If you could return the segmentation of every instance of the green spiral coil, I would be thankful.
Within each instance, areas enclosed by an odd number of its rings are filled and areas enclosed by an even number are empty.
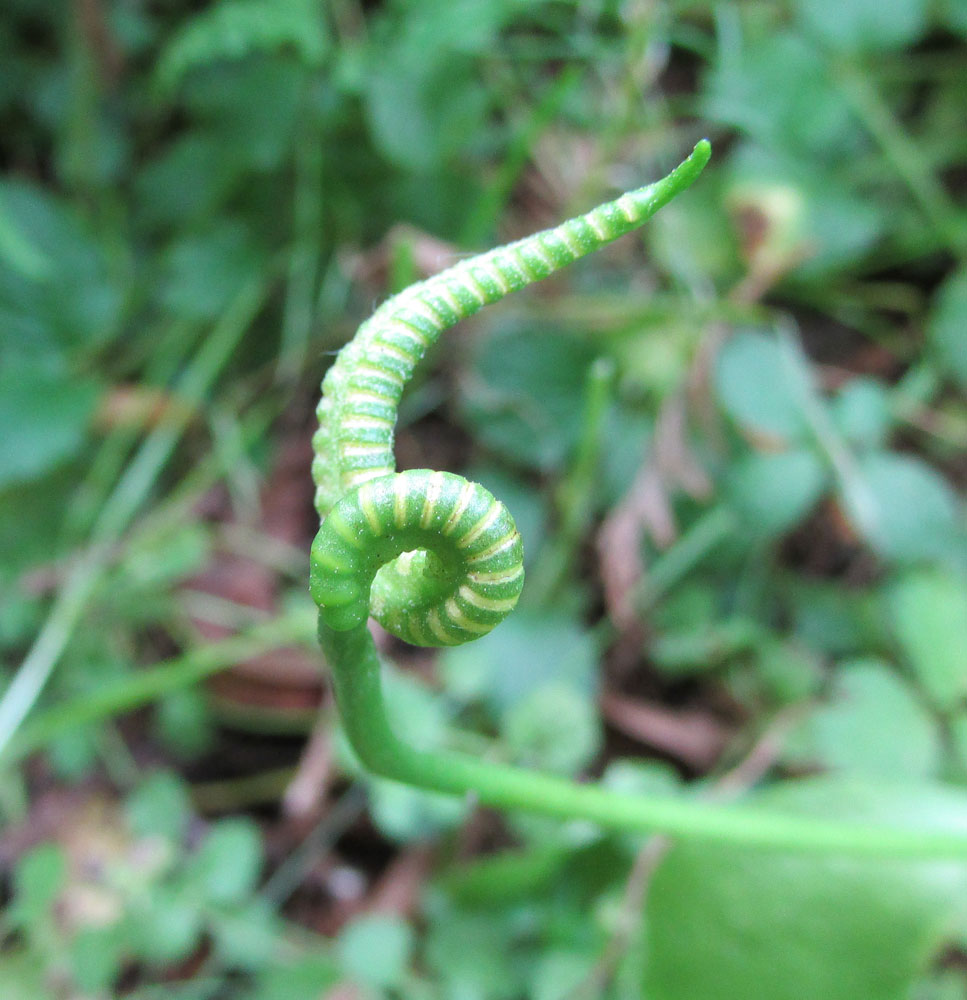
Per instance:
[[[417,470],[396,475],[393,451],[394,431],[401,394],[418,364],[443,331],[492,302],[545,277],[636,228],[696,178],[710,157],[710,145],[703,139],[684,162],[663,180],[619,197],[561,225],[459,263],[388,300],[361,327],[327,373],[318,412],[319,428],[313,440],[316,506],[323,521],[311,555],[311,592],[328,626],[339,631],[357,627],[371,613],[389,632],[411,643],[432,646],[461,644],[487,633],[515,606],[524,578],[520,538],[505,507],[481,487],[451,474]]]

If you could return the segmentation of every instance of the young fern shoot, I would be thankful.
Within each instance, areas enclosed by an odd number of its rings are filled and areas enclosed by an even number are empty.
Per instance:
[[[393,439],[400,397],[417,364],[443,331],[484,306],[545,277],[638,227],[697,178],[710,157],[710,144],[704,139],[670,175],[551,229],[463,261],[385,301],[342,351],[324,379],[313,469],[321,528],[312,546],[310,591],[319,609],[319,637],[331,668],[336,699],[347,735],[362,763],[379,775],[433,791],[474,795],[479,802],[499,808],[524,809],[566,819],[583,818],[607,828],[803,850],[844,852],[874,856],[967,857],[967,833],[943,830],[917,831],[802,819],[748,808],[677,799],[635,797],[457,753],[419,751],[399,740],[387,721],[378,658],[366,624],[371,613],[390,634],[424,647],[457,645],[484,636],[515,607],[524,582],[521,540],[507,509],[484,488],[451,473],[423,470],[395,473]]]

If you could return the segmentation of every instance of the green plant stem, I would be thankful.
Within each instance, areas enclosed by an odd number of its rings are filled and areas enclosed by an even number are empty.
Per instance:
[[[648,608],[682,579],[698,564],[733,533],[737,524],[736,515],[730,508],[721,505],[712,508],[702,514],[672,546],[656,558],[648,570],[647,577],[641,588],[641,594],[636,606],[641,610]]]
[[[889,827],[805,819],[749,806],[718,805],[680,798],[624,796],[595,785],[581,785],[558,777],[452,753],[418,750],[400,741],[389,724],[381,687],[380,666],[373,642],[365,624],[346,631],[334,631],[320,620],[319,638],[331,666],[335,693],[347,736],[363,764],[377,775],[438,793],[471,796],[485,806],[534,812],[566,820],[585,819],[606,828],[646,834],[659,832],[679,838],[796,852],[815,852],[879,858],[967,858],[967,831]]]
[[[134,710],[179,690],[197,684],[208,677],[267,650],[295,642],[312,643],[312,614],[307,610],[303,613],[293,613],[255,627],[243,634],[195,649],[154,666],[150,669],[118,680],[86,695],[48,708],[38,713],[23,726],[7,749],[5,763],[10,764],[20,760],[72,729]]]

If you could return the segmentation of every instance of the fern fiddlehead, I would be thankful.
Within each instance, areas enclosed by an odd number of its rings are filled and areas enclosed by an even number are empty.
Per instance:
[[[485,805],[534,811],[563,818],[584,818],[610,828],[746,844],[878,856],[967,856],[967,834],[948,831],[917,831],[803,819],[744,807],[714,805],[689,800],[630,797],[597,787],[458,754],[418,750],[400,741],[389,725],[381,687],[379,662],[366,622],[371,613],[390,633],[419,646],[449,646],[471,641],[492,630],[515,606],[524,581],[521,541],[507,509],[484,488],[450,473],[422,470],[395,473],[393,442],[397,410],[404,387],[418,364],[443,331],[487,304],[548,275],[637,227],[695,180],[710,157],[710,145],[703,139],[683,163],[663,179],[544,232],[466,260],[386,301],[360,328],[325,376],[314,448],[313,474],[321,528],[312,546],[310,591],[319,609],[319,639],[331,667],[335,695],[346,733],[361,761],[376,774],[433,791],[474,796]]]

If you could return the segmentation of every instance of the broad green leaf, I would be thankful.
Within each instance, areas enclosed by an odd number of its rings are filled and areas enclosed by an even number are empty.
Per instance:
[[[339,972],[335,959],[326,954],[315,954],[298,958],[285,964],[270,965],[259,970],[257,983],[252,992],[244,994],[244,1000],[316,1000],[327,993],[338,981]]]
[[[815,696],[822,686],[824,677],[820,657],[817,651],[803,643],[790,640],[767,637],[759,642],[755,651],[755,669],[757,679],[769,698],[782,704],[794,704]]]
[[[912,984],[944,945],[945,936],[967,893],[967,864],[951,862],[908,862],[867,860],[831,855],[799,855],[777,851],[694,843],[676,845],[658,869],[650,889],[646,913],[648,960],[644,988],[649,1000],[879,1000],[908,1000]],[[907,827],[967,829],[967,795],[937,786],[895,786],[823,779],[782,784],[754,798],[761,806],[826,819],[837,818]]]
[[[126,804],[128,822],[133,833],[138,836],[162,836],[175,843],[181,842],[191,815],[190,800],[184,783],[173,774],[161,772],[150,776],[132,793]]]
[[[127,942],[122,925],[112,925],[84,927],[70,941],[70,961],[72,974],[77,986],[86,993],[95,994],[101,991],[108,991],[119,975],[125,956]]]
[[[309,66],[319,66],[325,57],[329,42],[322,10],[310,0],[223,0],[202,10],[183,25],[162,53],[156,75],[162,87],[173,90],[191,70],[207,67],[220,60],[242,58],[254,52],[292,50]]]
[[[279,918],[272,903],[268,899],[256,898],[248,901],[242,906],[234,906],[227,910],[221,910],[211,917],[211,932],[214,939],[215,951],[221,961],[230,966],[253,970],[263,967],[277,950],[279,937],[282,930]]]
[[[928,325],[928,337],[933,350],[939,362],[963,387],[967,387],[967,269],[962,269],[949,277],[941,287],[935,298]]]
[[[182,230],[193,221],[214,214],[237,184],[242,173],[238,163],[225,155],[223,143],[209,131],[189,131],[164,148],[143,166],[134,181],[137,221],[143,226],[151,228],[171,227]]]
[[[67,874],[67,858],[59,844],[45,843],[34,847],[18,860],[14,873],[14,886],[15,900],[12,916],[18,924],[32,930],[41,922],[52,917],[53,904],[66,884]]]
[[[30,479],[44,473],[77,452],[84,442],[92,413],[100,393],[99,386],[93,380],[64,374],[50,375],[34,370],[0,370],[0,425],[3,429],[0,439],[0,487]]]
[[[956,495],[944,479],[929,466],[916,457],[888,452],[877,451],[861,456],[857,461],[854,475],[842,484],[846,512],[856,529],[880,556],[889,561],[910,562],[949,556],[956,545],[962,544],[963,528]]]
[[[239,165],[264,173],[281,167],[292,146],[307,87],[307,73],[304,67],[284,56],[264,55],[220,66],[215,71],[193,75],[184,88],[184,100],[209,133],[222,145],[224,154]]]
[[[426,933],[424,953],[426,964],[443,985],[445,996],[500,1000],[511,1000],[526,995],[525,982],[528,964],[517,946],[514,924],[522,922],[514,908],[488,907],[478,910],[456,907],[444,894],[436,894],[427,900],[429,923]]]
[[[358,918],[341,931],[337,944],[338,953],[345,974],[358,984],[381,988],[389,988],[398,983],[406,970],[413,948],[414,935],[410,926],[400,918],[388,915],[375,915]]]
[[[762,637],[763,629],[759,623],[747,617],[735,616],[721,620],[709,619],[687,628],[660,633],[648,646],[648,655],[661,672],[672,677],[681,677],[717,669],[734,656],[751,651]]]
[[[424,841],[429,837],[457,828],[464,822],[468,813],[468,803],[459,797],[429,792],[392,781],[365,776],[370,796],[369,810],[374,823],[384,836],[396,842]]]
[[[878,448],[886,444],[893,423],[888,393],[882,383],[873,378],[859,377],[847,382],[836,395],[830,405],[831,416],[846,441],[860,448]]]
[[[123,296],[110,279],[104,250],[74,206],[38,186],[19,181],[0,181],[0,197],[6,225],[22,242],[18,249],[11,246],[0,259],[0,354],[5,366],[13,366],[20,358],[39,357],[49,359],[45,371],[52,371],[54,359],[62,358],[64,350],[102,343],[115,333]],[[18,364],[18,374],[29,376]]]
[[[187,870],[193,885],[206,901],[218,905],[239,904],[255,889],[262,863],[261,835],[254,823],[246,818],[238,817],[222,820],[213,826],[190,863]]]
[[[858,133],[854,126],[850,108],[831,76],[822,53],[801,36],[788,31],[773,32],[742,39],[723,51],[706,81],[703,108],[709,119],[735,125],[768,148],[788,150],[791,155],[806,155],[815,165],[856,147]]]
[[[210,230],[186,236],[174,244],[167,253],[161,287],[161,301],[175,316],[190,320],[212,320],[217,318],[238,293],[245,281],[253,276],[262,262],[261,254],[244,225],[232,219],[223,219]]]
[[[466,698],[483,698],[499,716],[510,710],[520,701],[548,685],[564,684],[593,701],[596,688],[598,650],[589,632],[573,618],[561,612],[537,612],[519,607],[500,627],[477,641],[443,651],[441,658],[449,690]]]
[[[941,749],[936,724],[910,688],[885,664],[875,660],[859,660],[839,664],[827,704],[813,712],[803,725],[793,745],[793,756],[805,754],[806,759],[837,771],[887,778],[917,778],[935,775],[940,767]]]
[[[811,450],[798,449],[776,453],[751,452],[738,458],[726,472],[725,495],[728,501],[740,514],[746,531],[758,537],[772,538],[788,531],[801,521],[821,497],[828,478],[826,469],[820,458]]]
[[[799,17],[807,31],[837,49],[846,51],[871,52],[896,49],[913,44],[920,39],[928,25],[928,0],[890,0],[886,3],[876,0],[795,0]]]
[[[719,356],[715,373],[715,385],[719,400],[724,409],[744,431],[755,439],[774,446],[802,440],[808,435],[809,425],[803,409],[814,400],[811,374],[798,353],[787,344],[755,331],[745,330],[737,333],[725,344]]]
[[[940,569],[923,569],[906,574],[891,589],[888,595],[888,606],[894,632],[906,658],[923,688],[937,706],[945,710],[952,709],[967,696],[967,586],[961,577]]]
[[[558,330],[541,330],[504,327],[484,339],[479,348],[476,360],[462,387],[461,409],[477,440],[511,461],[547,470],[559,467],[578,438],[582,413],[581,405],[588,367],[595,358],[590,345]]]
[[[55,1000],[55,994],[46,981],[46,971],[35,953],[25,948],[6,948],[0,955],[0,981],[3,985],[4,993],[4,1000]]]
[[[154,884],[135,906],[127,911],[125,924],[129,945],[137,956],[151,963],[166,965],[186,959],[197,947],[204,929],[203,914],[197,905],[167,884]]]
[[[599,956],[590,948],[586,951],[549,950],[541,955],[534,970],[529,997],[533,1000],[566,1000],[574,995],[575,985],[583,982],[593,975]]]
[[[518,701],[506,711],[501,721],[501,735],[512,757],[525,766],[561,774],[575,774],[590,763],[602,742],[596,702],[564,682],[546,684]]]

